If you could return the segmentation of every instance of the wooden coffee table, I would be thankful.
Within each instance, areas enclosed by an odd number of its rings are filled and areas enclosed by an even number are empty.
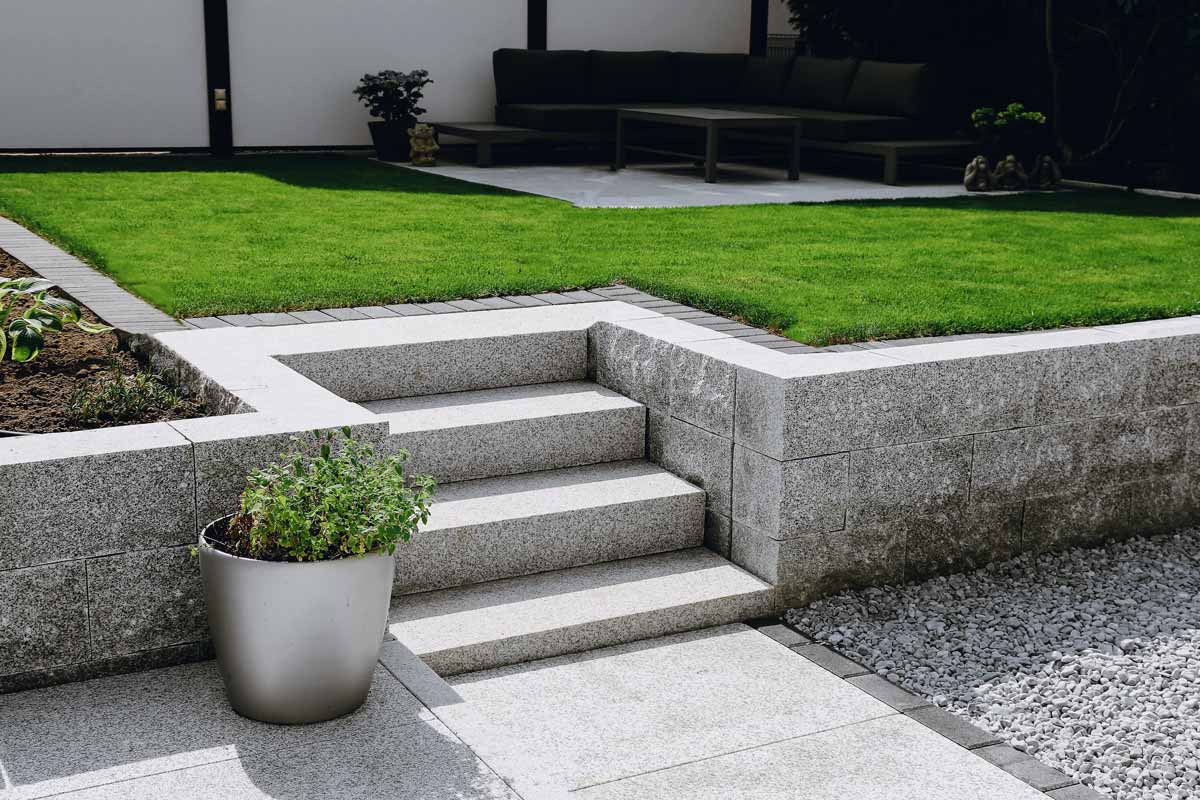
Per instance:
[[[626,166],[627,152],[636,151],[702,161],[705,167],[705,180],[709,183],[716,183],[721,132],[726,130],[777,129],[790,130],[792,142],[788,175],[790,181],[799,181],[801,132],[799,120],[780,114],[736,111],[699,107],[662,107],[618,108],[617,117],[616,146],[613,170],[617,172]],[[627,143],[626,121],[640,121],[704,129],[706,137],[705,154],[688,153]]]

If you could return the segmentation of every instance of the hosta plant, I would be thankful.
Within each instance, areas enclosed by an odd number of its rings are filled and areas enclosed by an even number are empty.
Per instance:
[[[79,306],[71,301],[52,294],[54,283],[37,277],[6,278],[0,275],[0,361],[26,362],[35,358],[45,346],[47,334],[60,331],[71,324],[88,333],[100,333],[112,330],[112,328],[83,320]]]
[[[390,457],[378,457],[370,445],[353,439],[347,427],[337,436],[330,432],[314,432],[310,446],[304,448],[294,438],[295,448],[275,463],[249,474],[239,513],[228,522],[220,547],[234,555],[269,561],[310,562],[362,556],[379,552],[394,553],[398,542],[407,541],[420,525],[427,522],[435,485],[431,477],[405,475],[406,452]]]

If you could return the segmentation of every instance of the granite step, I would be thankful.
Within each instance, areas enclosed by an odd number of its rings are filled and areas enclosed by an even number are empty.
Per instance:
[[[414,471],[433,475],[440,482],[460,481],[637,458],[644,456],[646,412],[642,405],[596,384],[583,380],[364,402],[360,405],[390,423],[391,435],[381,449],[389,453],[403,448],[410,453],[409,468]]]
[[[773,587],[702,547],[397,598],[390,614],[389,631],[397,641],[385,643],[385,648],[404,648],[420,656],[436,673],[447,676],[519,663],[750,619],[776,612],[778,599]]]
[[[388,399],[587,379],[587,326],[577,327],[562,319],[522,319],[513,317],[526,312],[517,309],[371,320],[364,318],[340,330],[333,325],[317,351],[280,353],[277,359],[340,397],[356,403]],[[369,342],[373,327],[390,330],[392,337],[407,340],[380,346]],[[305,341],[303,327],[296,336]]]
[[[643,461],[625,461],[448,484],[439,488],[427,526],[397,550],[395,593],[416,593],[698,546],[703,543],[704,492],[661,468]]]

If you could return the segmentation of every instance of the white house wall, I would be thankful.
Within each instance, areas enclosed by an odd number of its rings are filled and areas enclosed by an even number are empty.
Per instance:
[[[491,120],[495,101],[491,59],[495,48],[527,46],[528,0],[229,0],[231,100],[235,147],[331,146],[369,144],[368,113],[351,93],[362,74],[385,69],[428,69],[434,79],[424,104],[433,120]],[[0,0],[0,149],[203,148],[209,144],[203,0]],[[548,47],[632,50],[649,49],[746,52],[749,42],[750,0],[548,0]]]
[[[549,0],[548,29],[548,47],[552,49],[669,50],[687,50],[709,52],[747,52],[750,34],[751,0],[578,0]]]
[[[498,48],[527,46],[526,0],[355,0],[346,3],[323,0],[230,0],[229,9],[232,103],[235,147],[354,145],[369,143],[368,112],[351,93],[362,74],[387,69],[428,69],[436,83],[427,88],[425,107],[431,120],[491,120],[495,102],[491,52]]]
[[[770,0],[769,13],[768,33],[772,35],[791,35],[797,33],[789,21],[791,11],[783,0]]]
[[[0,149],[49,148],[208,147],[208,129],[202,1],[191,0],[0,0]]]

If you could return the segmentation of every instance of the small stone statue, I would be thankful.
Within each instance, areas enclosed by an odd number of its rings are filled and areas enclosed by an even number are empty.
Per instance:
[[[1030,178],[1030,185],[1039,189],[1051,189],[1056,187],[1062,182],[1062,172],[1055,160],[1050,155],[1042,155],[1037,160],[1036,165]]]
[[[1029,184],[1028,176],[1021,164],[1015,156],[1010,154],[998,163],[997,167],[992,177],[994,188],[1001,190],[1018,190],[1027,188]]]
[[[968,192],[987,192],[993,189],[992,174],[989,162],[985,156],[978,155],[967,165],[964,178],[964,186]]]
[[[412,128],[408,129],[410,141],[411,161],[414,166],[437,166],[436,154],[441,149],[435,138],[434,129],[430,124],[418,123]]]

